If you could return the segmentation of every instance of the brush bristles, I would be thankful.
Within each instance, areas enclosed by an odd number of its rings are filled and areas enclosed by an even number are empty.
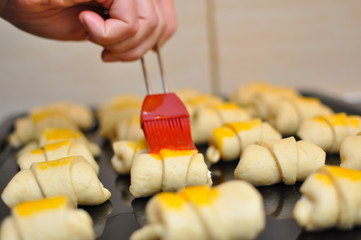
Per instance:
[[[184,117],[182,118],[176,118],[160,119],[143,122],[143,128],[146,138],[148,142],[151,153],[157,153],[164,148],[180,150],[192,150],[196,149],[193,142],[191,135],[189,118]]]

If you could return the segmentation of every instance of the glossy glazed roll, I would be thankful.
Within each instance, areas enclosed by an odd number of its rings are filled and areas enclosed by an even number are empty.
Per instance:
[[[361,116],[352,115],[348,116],[347,114],[343,113],[336,113],[338,114],[326,115],[322,115],[315,117],[309,119],[303,122],[300,127],[297,134],[300,138],[314,143],[319,146],[324,150],[331,153],[335,153],[339,152],[340,146],[345,137],[357,135],[361,130]]]
[[[263,229],[265,225],[265,216],[263,206],[262,197],[253,186],[243,181],[230,181],[217,186],[213,188],[206,186],[199,186],[187,187],[177,193],[171,193],[167,192],[158,194],[149,201],[146,207],[146,213],[148,224],[131,235],[131,240],[146,239],[191,239],[254,239]]]
[[[54,197],[40,200],[21,203],[11,209],[11,215],[3,220],[0,231],[0,240],[20,240],[24,239],[33,240],[63,240],[67,239],[88,240],[95,239],[94,232],[92,226],[92,219],[86,211],[79,209],[75,209],[70,203],[66,197]]]
[[[97,205],[102,203],[109,199],[111,195],[109,191],[103,187],[96,174],[87,161],[82,157],[77,156],[75,157],[67,157],[52,161],[36,163],[32,163],[30,170],[21,170],[14,176],[5,188],[1,196],[3,201],[7,206],[12,207],[22,202],[35,200],[62,195],[67,196],[73,205]]]
[[[294,210],[294,216],[297,222],[308,231],[320,230],[330,228],[349,229],[361,224],[361,196],[360,192],[361,188],[361,171],[343,168],[336,166],[323,166],[316,172],[308,177],[301,187],[302,198],[297,203]]]
[[[272,185],[281,182],[287,185],[291,185],[298,181],[303,181],[309,175],[325,164],[326,153],[321,148],[314,144],[306,141],[296,141],[294,137],[290,137],[279,140],[274,140],[258,142],[255,144],[250,145],[244,149],[239,162],[234,172],[235,178],[245,180],[256,186]]]
[[[271,140],[281,139],[282,138],[281,134],[276,131],[273,127],[266,122],[262,122],[260,118],[242,122],[233,122],[225,124],[221,127],[216,128],[213,130],[209,140],[209,146],[207,150],[207,160],[212,163],[216,163],[220,160],[229,161],[234,160],[239,157],[245,147],[258,141]]]
[[[136,155],[133,161],[130,174],[131,178],[130,192],[137,198],[140,197],[150,196],[162,191],[176,191],[186,186],[201,185],[212,185],[210,173],[204,161],[203,155],[196,150],[176,150],[162,149],[159,154],[140,154]]]

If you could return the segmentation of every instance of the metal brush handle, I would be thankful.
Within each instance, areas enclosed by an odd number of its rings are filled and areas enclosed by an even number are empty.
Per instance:
[[[167,80],[164,70],[163,64],[158,45],[156,45],[155,48],[157,55],[158,63],[161,75],[163,87],[164,94],[169,92]],[[153,93],[151,88],[149,79],[147,71],[144,60],[143,56],[141,59],[141,63],[144,77],[147,93],[148,95]]]

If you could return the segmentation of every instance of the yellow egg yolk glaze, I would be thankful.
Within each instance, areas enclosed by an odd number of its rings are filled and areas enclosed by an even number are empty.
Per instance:
[[[82,135],[79,132],[75,133],[71,130],[69,129],[47,129],[43,130],[42,134],[45,138],[48,141],[52,141],[66,139],[75,139],[80,137]]]
[[[30,152],[32,154],[44,154],[44,151],[41,149],[36,149]]]
[[[42,121],[47,118],[52,117],[63,117],[64,115],[64,113],[57,111],[53,111],[47,110],[45,111],[40,111],[32,114],[32,118],[34,122],[34,123],[38,123]]]
[[[356,128],[360,126],[361,124],[361,120],[360,116],[356,116],[353,115],[349,116],[348,117],[348,122],[351,127]]]
[[[219,195],[219,191],[216,189],[211,189],[207,186],[194,186],[190,187],[187,187],[180,192],[180,196],[181,195],[188,201],[192,202],[196,205],[208,205],[212,203],[217,199]]]
[[[340,114],[336,114],[329,116],[325,117],[331,124],[331,125],[335,126],[337,125],[346,126],[347,124],[347,115],[344,113],[338,113]]]
[[[15,211],[21,216],[29,216],[31,215],[40,213],[40,212],[59,208],[68,205],[68,202],[66,197],[57,197],[55,198],[49,198],[41,200],[33,201],[26,202],[18,204],[15,208]]]
[[[69,164],[72,159],[72,157],[65,157],[67,158],[63,158],[51,161],[37,163],[37,167],[41,170],[45,170],[49,168],[53,168],[66,165]]]
[[[345,178],[347,178],[353,181],[357,181],[361,180],[361,171],[349,169],[338,167],[340,166],[325,166],[324,168],[328,169],[328,171],[336,177]]]
[[[64,146],[68,146],[70,143],[70,141],[69,140],[65,140],[65,141],[58,142],[50,144],[44,146],[44,150],[47,151],[53,151],[58,149]]]
[[[231,138],[235,136],[236,134],[232,129],[224,126],[222,127],[220,127],[213,130],[212,134],[216,142],[217,147],[220,152],[221,152],[223,147],[223,143],[226,137]]]
[[[319,181],[325,185],[329,186],[330,185],[332,184],[332,179],[324,174],[320,173],[315,173],[315,178]]]
[[[232,128],[237,132],[246,131],[254,128],[257,127],[261,126],[262,122],[261,119],[253,119],[253,120],[241,122],[234,122],[225,124],[224,126],[228,126]]]
[[[155,197],[158,197],[164,207],[172,209],[178,209],[182,208],[183,204],[186,203],[186,200],[180,195],[176,193],[166,192],[162,192],[164,193],[160,193]]]

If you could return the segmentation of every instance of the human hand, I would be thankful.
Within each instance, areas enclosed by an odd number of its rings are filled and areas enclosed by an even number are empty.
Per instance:
[[[4,0],[0,5],[0,16],[14,25],[23,30],[42,37],[61,40],[80,40],[87,39],[103,47],[102,58],[105,61],[130,61],[138,59],[157,44],[160,46],[173,35],[176,29],[176,21],[174,8],[172,0],[59,0]],[[108,17],[105,11],[109,13]]]

